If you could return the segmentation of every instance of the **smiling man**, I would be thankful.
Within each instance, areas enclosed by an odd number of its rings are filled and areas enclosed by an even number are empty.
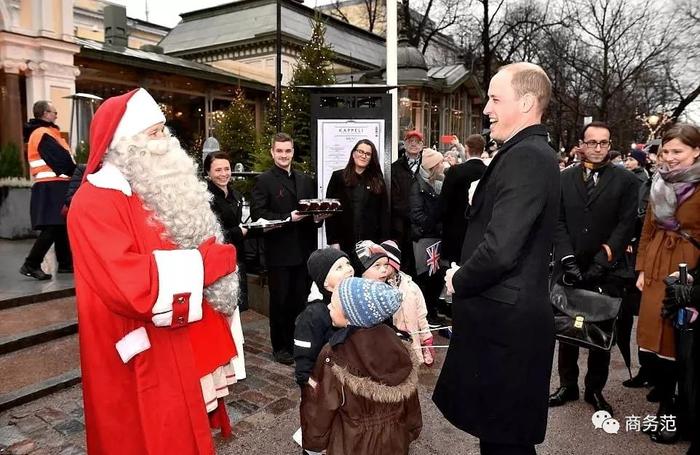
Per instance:
[[[551,83],[540,66],[528,63],[518,63],[502,67],[491,81],[488,92],[489,100],[484,110],[491,122],[491,136],[502,146],[482,177],[473,199],[459,267],[453,267],[446,274],[447,288],[453,292],[453,336],[433,397],[439,409],[453,425],[479,438],[482,454],[535,454],[534,445],[543,441],[547,422],[549,383],[554,345],[554,319],[548,296],[548,268],[559,204],[559,171],[555,153],[547,144],[547,131],[540,121],[550,99]]]
[[[284,133],[276,133],[272,140],[271,153],[274,163],[272,168],[259,176],[252,191],[251,214],[253,219],[281,220],[288,219],[292,222],[280,228],[267,232],[264,236],[265,258],[268,275],[270,296],[269,305],[270,333],[274,359],[280,363],[292,365],[294,323],[297,316],[304,308],[311,282],[306,270],[306,263],[312,251],[316,249],[316,228],[321,225],[315,224],[312,217],[299,214],[296,209],[299,200],[316,197],[315,183],[311,178],[299,171],[292,169],[292,162],[294,154],[294,144],[292,138]]]

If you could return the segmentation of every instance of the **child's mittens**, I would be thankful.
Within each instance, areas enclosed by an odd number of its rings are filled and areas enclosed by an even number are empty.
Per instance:
[[[426,339],[421,342],[423,358],[425,365],[430,366],[433,364],[435,355],[435,348],[433,348],[433,338],[431,337]]]

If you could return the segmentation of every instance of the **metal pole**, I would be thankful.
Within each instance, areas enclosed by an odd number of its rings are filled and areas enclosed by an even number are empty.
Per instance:
[[[386,60],[387,64],[386,69],[387,85],[392,86],[398,86],[397,53],[397,34],[398,36],[397,4],[397,0],[386,0],[386,7],[387,22],[386,31]],[[391,138],[391,153],[392,161],[398,160],[398,139],[399,135],[398,106],[398,88],[390,90],[391,98],[392,125]]]
[[[282,95],[282,54],[281,13],[281,0],[276,0],[276,64],[276,93],[276,131],[279,132],[282,130],[281,107]]]

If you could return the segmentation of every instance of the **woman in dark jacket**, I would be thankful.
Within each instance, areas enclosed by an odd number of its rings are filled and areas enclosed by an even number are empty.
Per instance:
[[[432,275],[426,263],[428,259],[426,248],[442,239],[442,216],[440,200],[440,195],[444,178],[443,157],[441,153],[431,149],[424,149],[421,163],[417,177],[411,189],[410,203],[411,234],[413,242],[417,273],[416,282],[423,291],[428,311],[428,321],[431,326],[441,326],[444,322],[437,314],[440,293],[444,284],[443,282],[444,270],[438,270]],[[449,310],[445,307],[444,312],[449,314]]]
[[[362,138],[353,148],[346,167],[333,173],[330,179],[325,197],[339,199],[342,207],[342,212],[326,220],[326,229],[327,243],[347,253],[353,259],[355,255],[355,245],[358,240],[370,240],[378,244],[389,236],[389,215],[387,191],[380,166],[377,149],[371,141]]]
[[[239,306],[241,311],[248,309],[247,290],[247,278],[243,251],[244,249],[243,242],[248,230],[241,226],[242,210],[242,195],[231,186],[231,167],[229,155],[224,152],[214,152],[206,156],[203,165],[203,169],[207,179],[208,189],[213,195],[211,206],[218,218],[223,230],[225,243],[232,243],[236,247],[238,258],[238,269],[240,280]]]

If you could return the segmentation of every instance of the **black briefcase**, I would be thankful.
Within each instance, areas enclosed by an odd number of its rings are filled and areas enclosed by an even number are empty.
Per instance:
[[[554,310],[556,338],[562,342],[590,349],[598,349],[608,351],[612,348],[615,339],[616,321],[621,305],[622,298],[613,297],[594,291],[564,286],[557,283],[552,286],[550,293],[550,299]]]

